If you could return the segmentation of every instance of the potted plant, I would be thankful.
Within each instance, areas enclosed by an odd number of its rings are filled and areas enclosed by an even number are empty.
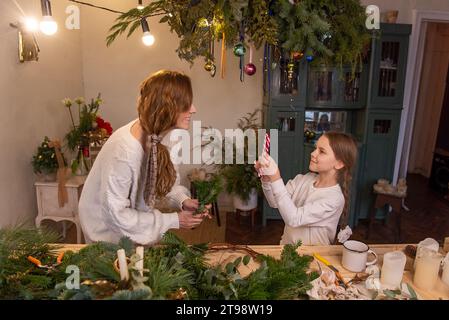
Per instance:
[[[99,93],[96,99],[91,99],[90,103],[86,104],[84,98],[80,97],[73,101],[78,105],[78,125],[75,123],[71,108],[73,104],[72,100],[68,98],[64,99],[62,102],[68,109],[72,124],[72,128],[66,136],[68,148],[72,151],[78,152],[76,156],[71,165],[73,174],[82,175],[86,175],[91,167],[86,159],[90,157],[89,149],[92,145],[97,146],[101,146],[107,139],[111,135],[113,130],[109,122],[102,119],[98,114],[99,108],[102,103],[101,95]]]
[[[45,181],[56,181],[56,173],[58,169],[58,165],[55,148],[50,146],[50,139],[46,136],[36,152],[32,159],[33,171],[37,174],[42,176]],[[64,163],[65,161],[64,157],[63,155]]]
[[[234,144],[234,160],[232,164],[221,164],[218,171],[224,179],[225,183],[225,190],[233,196],[233,202],[235,209],[238,209],[242,211],[248,211],[258,207],[258,196],[261,191],[261,185],[260,180],[254,168],[253,163],[248,163],[248,146],[246,141],[243,150],[238,150]],[[255,130],[257,138],[257,129],[261,128],[259,124],[257,114],[261,111],[258,109],[253,112],[247,114],[247,116],[240,118],[238,122],[238,128],[244,131],[248,129],[252,129]],[[244,164],[236,164],[236,154],[243,151]]]

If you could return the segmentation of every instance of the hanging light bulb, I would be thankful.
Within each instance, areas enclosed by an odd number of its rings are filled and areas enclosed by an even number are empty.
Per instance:
[[[138,10],[142,10],[146,7],[143,5],[143,0],[138,0],[137,10],[138,8]]]
[[[32,32],[33,33],[39,30],[39,25],[38,21],[34,18],[30,17],[26,17],[23,22],[24,22],[25,28],[28,32]]]
[[[53,18],[52,15],[51,4],[49,0],[41,0],[42,14],[43,17],[40,23],[40,28],[43,33],[50,36],[56,33],[58,29],[58,26],[56,22]]]
[[[155,40],[154,36],[150,33],[150,31],[148,23],[145,17],[141,19],[141,24],[143,32],[142,41],[146,46],[151,46],[154,44]]]

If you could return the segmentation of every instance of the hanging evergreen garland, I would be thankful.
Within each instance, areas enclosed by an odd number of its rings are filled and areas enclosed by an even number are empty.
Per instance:
[[[204,57],[205,61],[214,60],[209,49],[210,33],[217,40],[222,40],[225,33],[226,48],[233,48],[239,42],[241,26],[244,26],[245,39],[258,49],[264,43],[281,46],[288,51],[303,52],[308,56],[313,56],[314,63],[325,63],[331,65],[351,65],[354,70],[360,64],[362,51],[369,41],[370,36],[365,27],[365,9],[360,4],[359,0],[227,0],[162,0],[153,2],[142,10],[133,9],[118,17],[107,38],[107,46],[111,45],[118,37],[127,31],[128,37],[139,28],[141,17],[162,16],[159,23],[168,23],[170,30],[178,35],[180,42],[177,52],[180,58],[191,63],[198,57]]]

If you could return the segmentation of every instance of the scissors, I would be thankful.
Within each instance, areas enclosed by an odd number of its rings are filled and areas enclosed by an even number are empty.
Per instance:
[[[56,270],[54,269],[61,264],[63,259],[64,255],[65,252],[62,252],[57,256],[56,263],[52,264],[43,265],[41,261],[38,259],[31,256],[28,256],[27,258],[28,260],[39,268],[41,269],[45,269],[48,271]]]

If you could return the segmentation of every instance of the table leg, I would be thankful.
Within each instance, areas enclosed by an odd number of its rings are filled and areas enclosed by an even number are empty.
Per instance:
[[[253,230],[255,223],[255,216],[257,212],[257,209],[253,209],[251,212],[251,229]]]
[[[400,243],[401,241],[401,212],[399,211],[394,211],[396,231],[395,234],[395,241],[396,243]]]
[[[214,212],[215,216],[216,214],[217,223],[218,227],[221,227],[220,215],[219,213],[218,204],[219,203],[215,202],[213,204]]]

